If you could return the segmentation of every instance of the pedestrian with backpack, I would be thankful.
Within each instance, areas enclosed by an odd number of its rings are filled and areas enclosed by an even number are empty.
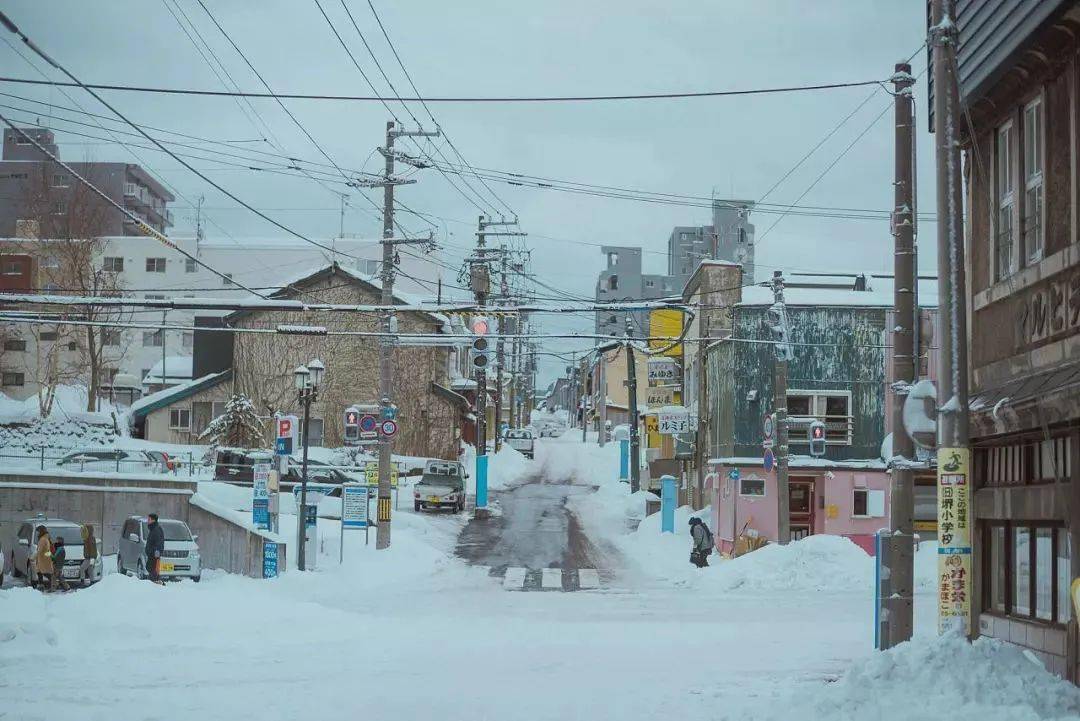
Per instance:
[[[714,545],[713,535],[706,524],[699,517],[691,517],[689,521],[690,529],[693,545],[689,561],[700,568],[709,566],[708,557],[712,553]]]

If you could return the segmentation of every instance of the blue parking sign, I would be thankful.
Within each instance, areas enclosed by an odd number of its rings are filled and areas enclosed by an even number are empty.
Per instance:
[[[279,573],[278,564],[278,544],[274,542],[264,542],[263,565],[263,578],[273,578],[277,577]]]
[[[276,439],[275,444],[275,455],[290,455],[292,452],[292,438],[286,437],[281,437]]]

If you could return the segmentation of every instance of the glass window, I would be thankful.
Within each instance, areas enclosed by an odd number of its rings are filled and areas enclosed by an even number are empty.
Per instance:
[[[121,334],[119,329],[106,328],[102,330],[102,343],[106,346],[117,346],[120,344]]]
[[[52,210],[53,214],[59,215],[65,213],[65,208],[64,203],[62,199],[55,199],[52,204]]]
[[[1015,206],[1013,167],[1013,125],[1010,121],[999,129],[997,138],[996,181],[998,208],[998,226],[995,241],[995,280],[999,280],[1013,273],[1012,254],[1013,230],[1013,213]]]
[[[232,274],[230,273],[223,274],[222,284],[227,286],[232,284]]]
[[[3,264],[3,275],[21,275],[23,272],[23,263],[19,260],[5,260]]]
[[[185,258],[185,273],[193,273],[197,272],[197,264],[195,260],[191,258]]]
[[[4,351],[25,351],[27,347],[26,341],[21,339],[9,339],[4,342]]]
[[[618,275],[611,275],[608,279],[608,290],[618,290]]]
[[[322,419],[310,418],[308,427],[307,442],[309,446],[321,446],[323,442],[323,435],[324,425]]]
[[[1053,578],[1053,553],[1052,549],[1053,539],[1053,529],[1048,527],[1039,527],[1035,529],[1035,614],[1036,618],[1048,621],[1052,620]]]
[[[41,261],[41,267],[45,269],[55,269],[59,268],[60,263],[58,258],[54,256],[44,256]]]
[[[25,385],[25,377],[23,373],[17,372],[3,372],[0,378],[0,383],[4,386],[18,387]]]
[[[45,342],[52,342],[57,340],[58,335],[56,331],[43,331],[39,333],[39,340]]]
[[[185,431],[190,429],[190,409],[184,408],[182,409],[171,409],[169,425],[170,429],[175,430],[183,430]]]
[[[70,182],[70,176],[65,173],[54,173],[53,176],[53,181],[52,183],[53,187],[67,187]]]
[[[1006,571],[1007,567],[1006,558],[1005,526],[999,525],[990,527],[990,558],[988,574],[990,585],[990,607],[993,611],[1004,614],[1007,609],[1006,600],[1007,590]]]
[[[164,273],[166,269],[166,258],[154,257],[152,258],[146,258],[145,267],[146,272]]]
[[[853,506],[852,515],[858,517],[864,517],[869,515],[868,510],[868,489],[853,489]]]
[[[1028,527],[1018,527],[1013,529],[1013,598],[1012,611],[1013,615],[1031,616],[1031,569],[1030,548],[1031,533]]]
[[[1071,619],[1073,607],[1070,596],[1071,572],[1071,536],[1067,528],[1057,528],[1056,562],[1057,594],[1057,615],[1056,622],[1061,623],[1067,623]]]
[[[123,272],[124,268],[124,257],[105,257],[103,260],[103,270],[107,272]]]
[[[765,481],[761,479],[742,478],[740,481],[740,495],[747,496],[754,496],[761,497],[765,496]]]
[[[1044,233],[1042,220],[1044,199],[1043,186],[1043,109],[1042,98],[1038,97],[1025,107],[1023,118],[1024,122],[1024,145],[1023,149],[1024,167],[1024,216],[1022,228],[1024,251],[1029,262],[1037,261],[1042,258]]]
[[[789,416],[808,416],[812,414],[811,405],[811,396],[796,396],[788,395],[787,402],[788,407],[787,411]]]
[[[163,343],[163,338],[161,330],[157,331],[144,331],[142,335],[142,345],[145,347],[161,347]]]

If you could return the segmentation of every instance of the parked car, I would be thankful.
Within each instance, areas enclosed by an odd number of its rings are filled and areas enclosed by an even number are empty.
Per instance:
[[[5,568],[5,556],[3,548],[3,544],[0,540],[0,587],[3,587]]]
[[[134,473],[146,472],[161,473],[173,470],[168,455],[159,451],[131,450],[109,448],[78,450],[67,454],[57,461],[56,466],[64,470],[83,471],[106,471]]]
[[[59,570],[63,578],[69,582],[77,582],[85,586],[101,580],[103,573],[100,539],[94,539],[98,546],[98,557],[85,577],[81,568],[84,557],[81,525],[59,518],[50,518],[41,513],[34,517],[26,519],[19,525],[16,536],[16,544],[11,552],[13,575],[33,579],[36,574],[33,563],[36,547],[36,529],[40,524],[45,526],[54,542],[59,538],[64,538],[66,549],[66,560],[63,568]]]
[[[160,576],[163,580],[189,578],[197,582],[201,580],[201,562],[197,539],[185,522],[174,519],[158,519],[164,535],[165,549],[161,558]],[[123,525],[117,551],[117,569],[119,573],[145,579],[148,575],[146,566],[145,547],[148,534],[148,520],[142,516],[130,516]]]
[[[547,437],[554,438],[562,436],[565,431],[565,427],[559,426],[546,426],[540,432],[540,437],[543,438]]]
[[[453,461],[428,460],[421,479],[414,488],[414,511],[448,508],[456,512],[465,511],[465,488],[464,483],[468,476],[462,463]]]
[[[507,445],[523,454],[530,459],[534,457],[534,434],[532,430],[525,428],[520,429],[512,429],[507,432],[505,439]]]
[[[225,448],[220,448],[216,451],[214,479],[218,481],[223,481],[247,485],[253,485],[254,466],[256,462],[272,462],[273,454],[270,450]]]

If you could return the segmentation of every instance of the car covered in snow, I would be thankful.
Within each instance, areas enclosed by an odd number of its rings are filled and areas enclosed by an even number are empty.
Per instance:
[[[421,480],[414,486],[414,511],[448,508],[456,512],[465,511],[465,479],[469,478],[462,463],[454,461],[427,460]]]
[[[100,472],[107,471],[127,473],[163,473],[172,471],[174,467],[173,462],[166,453],[159,451],[112,448],[95,448],[78,450],[68,453],[57,461],[56,467],[63,470],[83,472]]]
[[[526,428],[508,430],[505,436],[506,445],[520,452],[530,459],[534,457],[535,435],[532,429]]]
[[[158,521],[164,534],[164,545],[159,572],[161,580],[189,578],[197,582],[201,579],[201,560],[196,535],[192,534],[187,524],[181,520],[163,518]],[[148,577],[145,553],[146,540],[149,534],[147,518],[143,516],[130,516],[123,525],[117,551],[117,572],[127,575],[133,574],[140,578]]]
[[[98,549],[97,557],[84,574],[83,570],[84,550],[81,526],[74,522],[59,518],[48,517],[43,514],[39,514],[33,517],[25,519],[18,527],[15,545],[11,552],[11,560],[12,574],[30,579],[35,578],[34,557],[36,551],[37,537],[36,530],[38,526],[45,526],[54,543],[59,538],[63,538],[66,550],[66,558],[63,568],[58,571],[68,583],[76,583],[86,586],[101,580],[103,573],[100,539],[95,539]]]

